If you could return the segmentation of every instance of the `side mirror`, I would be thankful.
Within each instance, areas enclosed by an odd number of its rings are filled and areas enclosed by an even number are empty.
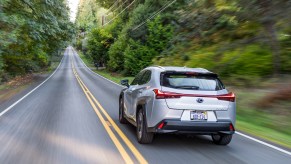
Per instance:
[[[128,79],[125,79],[121,80],[120,84],[121,82],[121,85],[128,87],[129,87],[129,80]]]

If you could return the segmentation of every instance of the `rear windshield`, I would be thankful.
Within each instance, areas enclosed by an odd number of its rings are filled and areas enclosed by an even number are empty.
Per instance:
[[[185,73],[165,73],[161,75],[161,85],[167,87],[179,89],[196,90],[200,90],[215,91],[224,89],[224,87],[222,83],[217,77],[216,75],[205,75],[201,74]]]

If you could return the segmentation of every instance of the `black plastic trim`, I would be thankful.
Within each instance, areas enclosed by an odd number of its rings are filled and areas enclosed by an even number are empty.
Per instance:
[[[149,133],[150,132],[161,133],[188,133],[207,134],[223,133],[228,134],[232,134],[236,131],[230,131],[229,126],[230,128],[230,124],[233,124],[229,121],[221,122],[202,122],[190,121],[170,120],[163,120],[154,127],[148,128]],[[162,129],[157,129],[158,125],[162,122],[166,123]]]

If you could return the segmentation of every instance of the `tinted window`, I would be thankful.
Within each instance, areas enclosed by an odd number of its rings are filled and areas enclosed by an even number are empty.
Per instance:
[[[223,84],[221,82],[216,76],[199,74],[196,75],[192,73],[193,74],[181,73],[166,73],[161,76],[162,78],[161,82],[162,86],[179,89],[198,90],[202,90],[213,91],[220,90],[224,88]]]
[[[146,71],[143,75],[141,79],[138,83],[140,85],[141,85],[145,84],[149,82],[151,78],[151,71],[150,70],[146,70]]]
[[[137,85],[141,79],[143,75],[145,72],[146,71],[142,71],[140,72],[139,72],[131,84],[132,85]]]

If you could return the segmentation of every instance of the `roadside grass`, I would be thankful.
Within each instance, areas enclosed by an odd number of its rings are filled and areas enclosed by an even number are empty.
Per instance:
[[[6,86],[8,85],[2,84],[4,85],[0,85],[0,90],[2,90],[8,87]]]
[[[271,93],[271,91],[266,89],[246,89],[240,88],[238,89],[229,89],[236,93],[237,101],[237,122],[236,124],[237,130],[244,132],[251,135],[256,136],[263,139],[263,140],[270,141],[278,145],[291,149],[291,133],[290,129],[291,125],[291,118],[290,120],[291,112],[290,110],[291,104],[290,102],[279,102],[273,103],[271,107],[265,108],[260,108],[258,104],[259,102]]]
[[[120,84],[120,81],[124,79],[128,79],[129,81],[129,83],[131,83],[134,77],[128,76],[122,76],[121,74],[115,73],[111,73],[108,71],[104,69],[100,70],[95,70],[95,72],[106,78],[111,80],[119,84]]]
[[[229,87],[228,89],[235,92],[237,100],[237,116],[236,129],[249,135],[257,137],[269,142],[272,142],[278,145],[291,149],[291,129],[290,131],[291,123],[291,113],[290,106],[291,108],[291,103],[287,102],[279,102],[273,103],[272,107],[264,108],[260,108],[258,104],[263,99],[271,93],[274,88],[262,89],[248,89],[240,87]],[[120,74],[111,73],[104,69],[100,70],[96,70],[92,62],[84,55],[79,51],[79,55],[84,62],[89,67],[97,73],[115,82],[119,83],[121,79],[128,79],[132,80],[134,77],[125,77]],[[267,86],[271,86],[274,84],[270,84]]]
[[[77,50],[79,56],[87,66],[88,67],[92,70],[95,70],[96,68],[93,63],[92,60],[85,56],[82,51]]]
[[[33,80],[33,74],[27,74],[25,75],[17,76],[10,79],[6,82],[1,84],[0,87],[0,103],[2,103],[8,100],[18,93],[22,91],[28,87],[28,86],[32,84]]]
[[[289,149],[291,149],[291,142],[290,135],[282,133],[279,132],[274,129],[267,128],[256,124],[245,121],[243,121],[243,117],[242,119],[238,114],[237,119],[238,119],[237,122],[236,126],[238,127],[237,129],[242,132],[244,132],[250,135],[259,137],[260,138],[266,141],[269,141],[274,143],[278,145],[280,145]]]
[[[14,88],[10,88],[12,87],[6,85],[6,84],[1,85],[0,88],[0,103],[4,102],[8,100],[18,93],[22,91],[27,88],[30,84],[29,82],[29,84],[25,84]]]
[[[98,69],[96,68],[90,58],[89,60],[81,51],[78,51],[78,53],[80,57],[89,68],[100,75],[117,83],[120,84],[120,81],[123,79],[128,79],[130,83],[132,81],[134,77],[130,76],[123,76],[122,74],[109,72],[109,71],[103,68],[102,69]]]

